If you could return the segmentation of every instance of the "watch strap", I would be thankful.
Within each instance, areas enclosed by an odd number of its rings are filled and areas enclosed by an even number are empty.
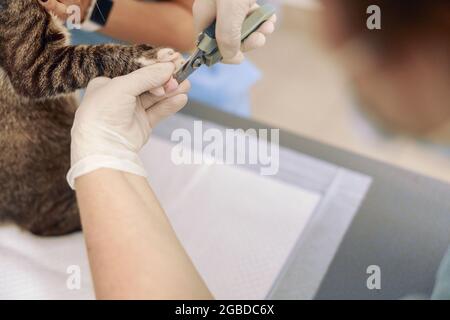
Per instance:
[[[82,26],[82,29],[88,31],[97,31],[106,25],[109,16],[113,6],[113,0],[93,0],[91,5],[89,9],[85,20]]]

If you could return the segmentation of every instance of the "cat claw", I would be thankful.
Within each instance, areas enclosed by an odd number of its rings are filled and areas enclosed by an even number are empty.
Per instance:
[[[182,55],[178,52],[174,51],[175,50],[168,48],[158,50],[157,57],[158,62],[173,62],[175,65],[175,70],[179,70],[185,62],[185,60]]]

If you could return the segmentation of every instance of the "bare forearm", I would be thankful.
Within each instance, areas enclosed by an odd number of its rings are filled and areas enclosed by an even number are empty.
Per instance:
[[[115,2],[113,9],[109,18],[108,23],[102,32],[110,36],[126,41],[134,43],[149,43],[153,45],[165,46],[169,46],[181,51],[187,51],[193,48],[195,43],[195,34],[192,13],[190,7],[192,0],[186,0],[155,2],[151,2],[132,0],[123,0]]]
[[[117,171],[104,169],[79,178],[76,182],[77,194],[87,246],[97,297],[101,299],[207,299],[212,297],[188,257],[185,253],[147,181],[143,178]]]

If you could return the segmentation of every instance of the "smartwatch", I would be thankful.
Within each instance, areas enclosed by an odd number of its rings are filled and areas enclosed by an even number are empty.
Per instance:
[[[114,4],[113,0],[92,0],[91,6],[88,10],[86,18],[82,25],[82,29],[86,31],[94,32],[99,30],[107,24],[108,18],[110,14]]]

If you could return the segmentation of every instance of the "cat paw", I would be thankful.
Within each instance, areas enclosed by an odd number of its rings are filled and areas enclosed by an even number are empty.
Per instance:
[[[138,63],[142,66],[148,66],[156,63],[167,62],[173,62],[175,65],[177,71],[181,68],[185,61],[182,55],[174,50],[169,48],[157,49],[156,56],[154,51],[148,53],[144,53],[142,57],[138,59]]]
[[[185,60],[182,55],[178,52],[174,51],[173,49],[167,48],[162,48],[164,49],[160,49],[157,53],[157,58],[158,62],[172,62],[175,64],[176,70],[179,70],[185,62]]]

